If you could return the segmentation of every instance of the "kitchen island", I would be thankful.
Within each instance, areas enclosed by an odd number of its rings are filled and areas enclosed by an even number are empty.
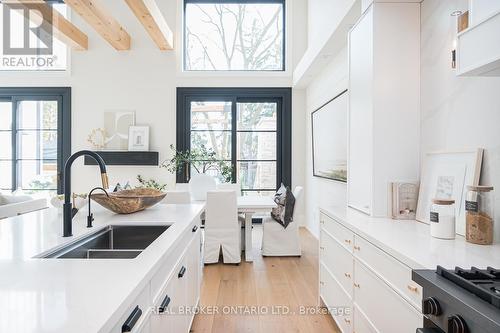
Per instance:
[[[192,317],[176,314],[175,307],[194,306],[198,303],[201,271],[200,248],[200,215],[204,208],[204,204],[174,205],[161,204],[147,210],[129,215],[117,215],[95,206],[95,219],[93,228],[86,228],[86,207],[73,218],[73,237],[62,237],[62,212],[51,208],[0,221],[0,332],[37,333],[52,332],[77,333],[101,332],[105,333],[128,331],[124,325],[134,322],[131,331],[145,333],[163,331],[188,332]],[[44,259],[39,256],[89,235],[110,225],[169,225],[168,229],[134,259]],[[169,316],[159,314],[158,308],[166,305],[173,309]],[[138,320],[128,320],[131,316]]]

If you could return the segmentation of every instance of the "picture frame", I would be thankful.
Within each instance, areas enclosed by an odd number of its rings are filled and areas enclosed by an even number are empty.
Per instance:
[[[105,139],[103,150],[109,150],[113,151],[120,150],[126,151],[129,143],[129,127],[135,125],[135,111],[131,110],[105,110],[103,116]]]
[[[456,233],[460,235],[465,235],[465,198],[468,185],[479,185],[484,149],[479,148],[473,150],[441,152],[436,152],[426,153],[421,172],[421,179],[416,216],[416,220],[422,222],[429,224],[429,217],[431,204],[431,200],[435,198],[451,199],[455,199],[456,221]]]
[[[347,171],[348,128],[348,90],[346,89],[311,113],[312,150],[313,168],[313,176],[337,181],[346,183],[348,178]]]
[[[128,147],[128,151],[149,151],[149,126],[129,126]]]

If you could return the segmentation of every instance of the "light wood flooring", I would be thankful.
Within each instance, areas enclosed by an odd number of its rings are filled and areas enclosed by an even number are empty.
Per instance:
[[[261,226],[255,226],[253,232],[253,252],[255,261],[251,263],[243,262],[239,265],[228,265],[218,264],[205,266],[201,293],[200,306],[208,308],[216,306],[219,310],[219,314],[199,314],[195,316],[191,332],[196,333],[240,333],[244,332],[259,333],[282,333],[302,332],[335,333],[340,332],[329,315],[315,314],[304,315],[300,313],[300,306],[305,306],[309,309],[316,309],[319,301],[318,294],[318,242],[306,229],[301,228],[301,241],[303,253],[302,257],[292,258],[262,257],[259,250],[262,234]],[[280,315],[272,315],[270,311],[289,311],[296,314]],[[224,311],[238,311],[233,314],[223,314]]]

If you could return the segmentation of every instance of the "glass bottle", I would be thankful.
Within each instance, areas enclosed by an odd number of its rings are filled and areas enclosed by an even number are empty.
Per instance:
[[[494,204],[494,194],[492,186],[468,186],[468,191],[466,197],[465,207],[466,211],[466,240],[471,243],[483,245],[488,245],[493,243]]]

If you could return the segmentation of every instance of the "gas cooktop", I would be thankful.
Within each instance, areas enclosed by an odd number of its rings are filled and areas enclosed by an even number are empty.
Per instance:
[[[500,333],[500,270],[489,267],[485,269],[479,269],[475,267],[468,269],[457,267],[453,269],[448,269],[438,266],[436,270],[413,270],[412,279],[423,287],[422,312],[424,316],[423,327],[416,332],[476,333]]]
[[[500,308],[500,270],[489,267],[483,270],[473,267],[467,270],[457,267],[453,270],[447,270],[438,265],[436,273],[456,284],[465,289],[489,303],[498,308]]]

